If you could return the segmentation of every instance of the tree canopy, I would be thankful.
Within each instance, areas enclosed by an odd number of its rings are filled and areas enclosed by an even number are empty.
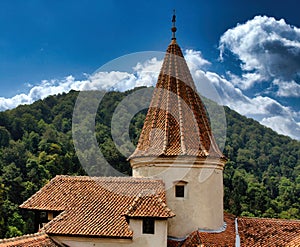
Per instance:
[[[8,111],[0,112],[0,238],[16,236],[34,231],[33,214],[24,210],[20,210],[18,206],[47,183],[50,179],[59,174],[78,175],[85,175],[86,173],[79,161],[73,144],[72,131],[72,119],[74,106],[79,92],[71,91],[71,92],[45,98],[30,105],[24,105]],[[300,142],[279,134],[251,119],[245,117],[226,107],[227,131],[224,153],[228,159],[224,172],[224,204],[225,210],[237,215],[257,216],[262,217],[300,218]],[[123,134],[122,125],[114,127],[121,139],[125,141],[117,148],[111,134],[111,120],[114,112],[119,103],[133,90],[125,92],[107,92],[101,102],[95,118],[95,134],[98,145],[106,160],[116,169],[126,175],[131,175],[131,170],[127,158],[122,154],[130,152],[126,145],[126,138]],[[129,129],[130,140],[136,145],[145,117],[146,109],[138,112],[130,122]],[[120,108],[120,112],[124,113],[122,117],[126,116],[126,111]],[[135,108],[135,103],[131,102],[129,107]],[[90,111],[87,106],[81,111]],[[218,131],[218,123],[211,123],[216,125],[216,131]],[[84,130],[74,128],[79,133]]]

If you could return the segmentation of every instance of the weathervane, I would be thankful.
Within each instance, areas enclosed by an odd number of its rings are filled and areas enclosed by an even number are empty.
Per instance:
[[[176,21],[176,16],[175,9],[173,10],[173,14],[172,21],[173,25],[171,29],[172,31],[172,40],[176,40],[175,34],[177,30],[176,25],[175,27]]]

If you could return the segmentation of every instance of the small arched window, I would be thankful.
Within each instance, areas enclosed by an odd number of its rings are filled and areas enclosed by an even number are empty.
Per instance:
[[[174,185],[175,191],[175,197],[178,198],[182,198],[186,197],[186,188],[187,182],[185,181],[177,181],[174,183],[175,187]]]

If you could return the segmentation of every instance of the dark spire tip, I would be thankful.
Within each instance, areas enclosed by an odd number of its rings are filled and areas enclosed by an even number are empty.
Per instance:
[[[176,25],[176,13],[174,8],[173,13],[172,22],[173,24],[171,29],[172,33],[172,40],[176,40],[176,38],[175,34],[177,30]]]

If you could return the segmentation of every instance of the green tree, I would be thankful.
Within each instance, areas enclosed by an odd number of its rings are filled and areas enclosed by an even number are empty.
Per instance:
[[[0,126],[0,148],[3,147],[7,147],[9,145],[10,135],[9,131],[3,126]]]

